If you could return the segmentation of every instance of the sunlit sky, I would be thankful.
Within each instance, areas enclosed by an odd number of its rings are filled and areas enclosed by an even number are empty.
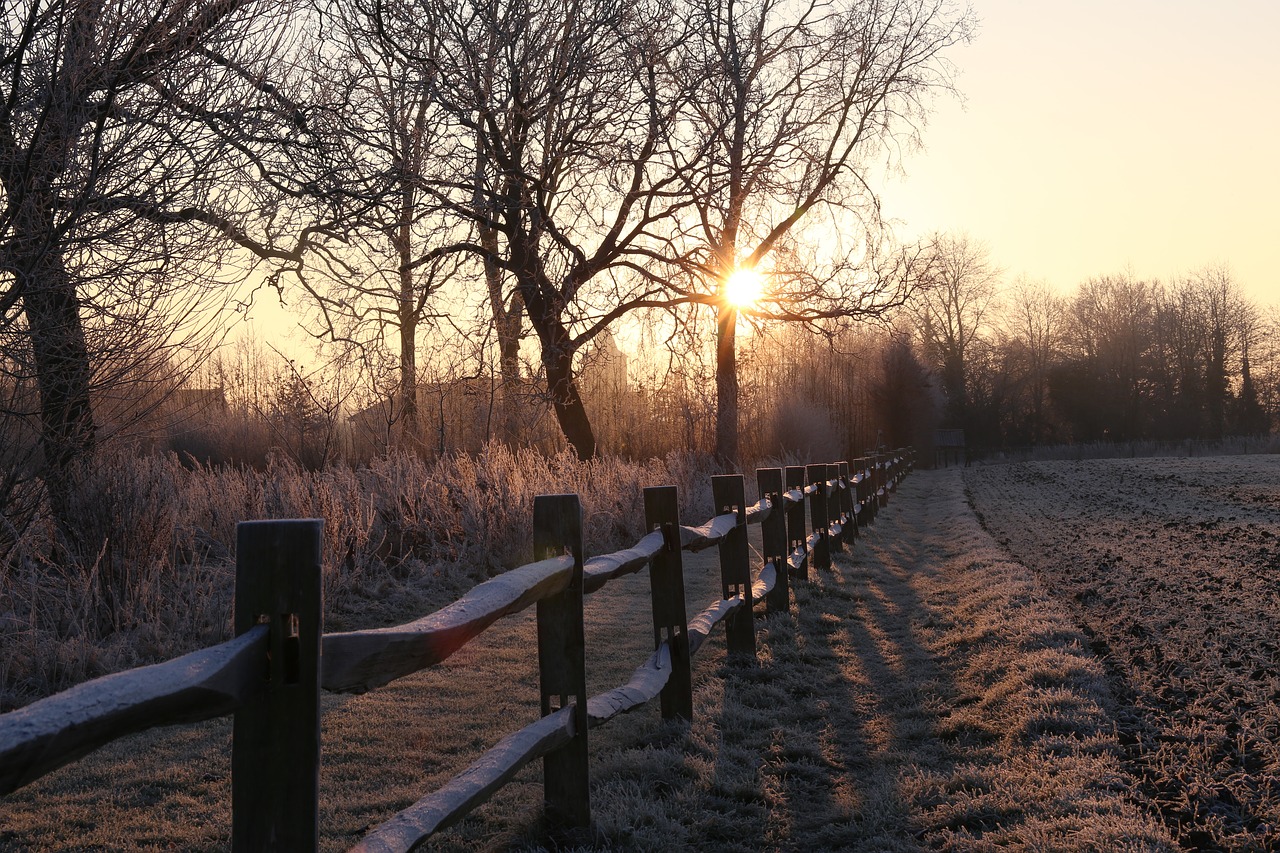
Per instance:
[[[1280,0],[970,0],[981,22],[975,41],[952,51],[963,101],[940,99],[924,135],[926,150],[904,155],[905,179],[890,179],[881,190],[885,213],[901,221],[900,232],[916,236],[936,231],[961,231],[985,243],[1008,277],[1025,274],[1067,292],[1089,276],[1123,272],[1162,279],[1225,262],[1248,294],[1266,305],[1280,301]]]

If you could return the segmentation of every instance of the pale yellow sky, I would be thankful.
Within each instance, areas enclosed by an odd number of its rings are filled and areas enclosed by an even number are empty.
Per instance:
[[[1023,273],[1067,291],[1089,276],[1132,270],[1138,276],[1164,278],[1225,262],[1249,295],[1266,305],[1280,302],[1280,0],[971,0],[981,22],[976,41],[949,54],[960,70],[957,82],[965,101],[940,100],[924,135],[926,151],[904,155],[905,178],[888,179],[881,192],[886,215],[902,221],[901,234],[919,235],[937,231],[963,231],[988,245],[994,259],[1011,277]]]

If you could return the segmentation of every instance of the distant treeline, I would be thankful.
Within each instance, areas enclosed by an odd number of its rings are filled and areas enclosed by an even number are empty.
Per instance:
[[[1128,273],[1090,278],[1065,297],[1054,293],[1045,285],[1020,279],[1002,288],[982,249],[960,238],[943,241],[952,262],[942,264],[938,286],[923,295],[912,311],[917,343],[942,395],[940,417],[944,426],[965,429],[968,444],[992,447],[1112,441],[1206,439],[1271,433],[1280,412],[1280,315],[1248,300],[1226,267],[1212,267],[1166,282],[1139,279]]]
[[[310,371],[251,341],[224,348],[182,389],[166,394],[147,420],[130,426],[139,446],[172,452],[202,463],[231,463],[263,468],[273,454],[314,470],[334,463],[363,464],[399,447],[430,459],[481,451],[490,441],[555,453],[567,446],[536,369],[505,385],[498,365],[475,359],[418,384],[417,395],[421,404],[414,433],[406,437],[396,387],[379,394],[335,364]],[[938,418],[930,380],[907,335],[881,326],[839,333],[829,340],[787,325],[758,331],[746,339],[741,352],[741,449],[748,460],[784,453],[798,460],[859,454],[878,445],[898,446],[927,439]],[[716,437],[716,399],[713,364],[704,351],[715,345],[711,337],[691,337],[679,358],[641,341],[639,351],[625,352],[607,334],[584,354],[580,371],[581,395],[604,454],[640,460],[678,452],[714,453]],[[507,408],[516,399],[512,431]]]
[[[967,277],[944,276],[884,324],[832,331],[826,337],[789,325],[765,327],[743,338],[740,356],[741,448],[748,460],[780,452],[833,459],[881,445],[929,447],[937,428],[963,429],[970,448],[1003,448],[1119,441],[1215,440],[1225,436],[1270,434],[1280,413],[1280,314],[1246,300],[1225,269],[1209,269],[1166,284],[1120,275],[1092,278],[1064,296],[1023,278],[1004,285],[995,273],[979,278],[969,262]],[[223,348],[176,392],[140,378],[125,409],[151,413],[120,424],[140,444],[203,462],[265,465],[272,453],[314,470],[336,462],[360,464],[406,442],[395,384],[379,390],[353,366],[321,361],[324,367],[306,368],[251,340]],[[638,459],[662,456],[671,451],[714,452],[716,407],[710,327],[686,330],[676,347],[643,329],[620,345],[606,334],[582,355],[579,367],[584,403],[604,453]],[[501,369],[478,352],[420,382],[414,452],[429,458],[479,450],[492,440],[554,453],[566,446],[536,364],[528,362],[515,385],[504,383]],[[988,265],[982,250],[961,239],[944,238],[938,251],[970,253]],[[506,407],[515,399],[513,424]]]
[[[964,276],[939,275],[937,282],[883,324],[816,335],[790,325],[761,328],[744,339],[741,350],[741,449],[747,459],[782,452],[836,458],[884,444],[928,447],[937,428],[964,429],[969,447],[998,448],[1120,441],[1216,440],[1226,436],[1270,434],[1280,412],[1280,314],[1246,300],[1226,269],[1212,268],[1165,284],[1124,275],[1093,277],[1065,296],[1024,278],[1003,284],[980,248],[963,239],[942,238],[938,252],[970,254],[968,263],[937,268],[965,268]],[[251,341],[223,349],[188,384],[202,389],[171,393],[139,435],[151,444],[205,461],[263,465],[272,451],[307,467],[369,460],[405,442],[395,386],[381,395],[335,365],[310,371]],[[625,351],[607,334],[584,353],[579,367],[584,402],[604,453],[642,459],[679,451],[714,451],[716,408],[711,329],[686,330],[678,347],[656,342],[652,330],[632,336]],[[419,384],[420,409],[414,445],[427,458],[480,450],[490,440],[554,452],[565,446],[535,364],[513,386],[504,385],[499,366],[476,356]],[[503,406],[518,399],[513,429]]]

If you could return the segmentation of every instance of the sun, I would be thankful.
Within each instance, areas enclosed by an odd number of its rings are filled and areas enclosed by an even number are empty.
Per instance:
[[[725,296],[728,302],[735,307],[739,308],[752,307],[764,293],[765,279],[763,275],[753,268],[738,268],[731,273],[725,282]]]

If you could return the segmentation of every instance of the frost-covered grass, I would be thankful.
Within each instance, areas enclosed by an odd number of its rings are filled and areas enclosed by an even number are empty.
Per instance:
[[[533,497],[542,493],[578,492],[583,500],[588,553],[601,553],[633,542],[643,534],[643,487],[675,483],[681,485],[683,511],[692,518],[710,516],[709,461],[680,453],[638,464],[609,458],[582,464],[568,454],[550,456],[493,445],[479,455],[459,455],[432,462],[404,454],[381,458],[364,467],[308,471],[278,460],[264,470],[230,467],[186,467],[174,456],[117,456],[100,459],[77,496],[79,559],[56,545],[51,524],[32,524],[17,541],[0,543],[0,711],[89,678],[168,658],[230,638],[236,524],[244,519],[323,518],[324,524],[323,582],[328,630],[386,625],[414,618],[455,598],[476,582],[529,559]]]
[[[727,663],[719,630],[695,660],[695,719],[691,726],[663,725],[653,704],[591,733],[593,833],[578,850],[1169,850],[1172,841],[1123,763],[1107,676],[1084,635],[1045,587],[991,541],[965,503],[959,471],[917,473],[905,483],[874,526],[829,570],[797,586],[791,611],[758,620],[759,664],[749,668]],[[344,850],[366,830],[439,785],[505,733],[535,718],[537,698],[532,616],[502,622],[444,664],[366,695],[324,698],[321,824],[324,850]],[[211,724],[129,738],[0,802],[0,847],[141,849],[161,836],[175,848],[226,849],[229,820],[228,724]],[[588,599],[587,649],[589,693],[616,686],[651,649],[647,576],[643,573],[610,585]],[[432,846],[437,850],[541,849],[541,769],[534,765]],[[691,611],[719,594],[715,550],[687,558],[685,586]]]
[[[968,470],[965,476],[975,508],[1008,551],[1034,569],[1045,586],[1066,603],[1107,665],[1125,762],[1180,843],[1193,849],[1270,850],[1280,847],[1280,557],[1280,456],[1244,456],[1030,463]]]

